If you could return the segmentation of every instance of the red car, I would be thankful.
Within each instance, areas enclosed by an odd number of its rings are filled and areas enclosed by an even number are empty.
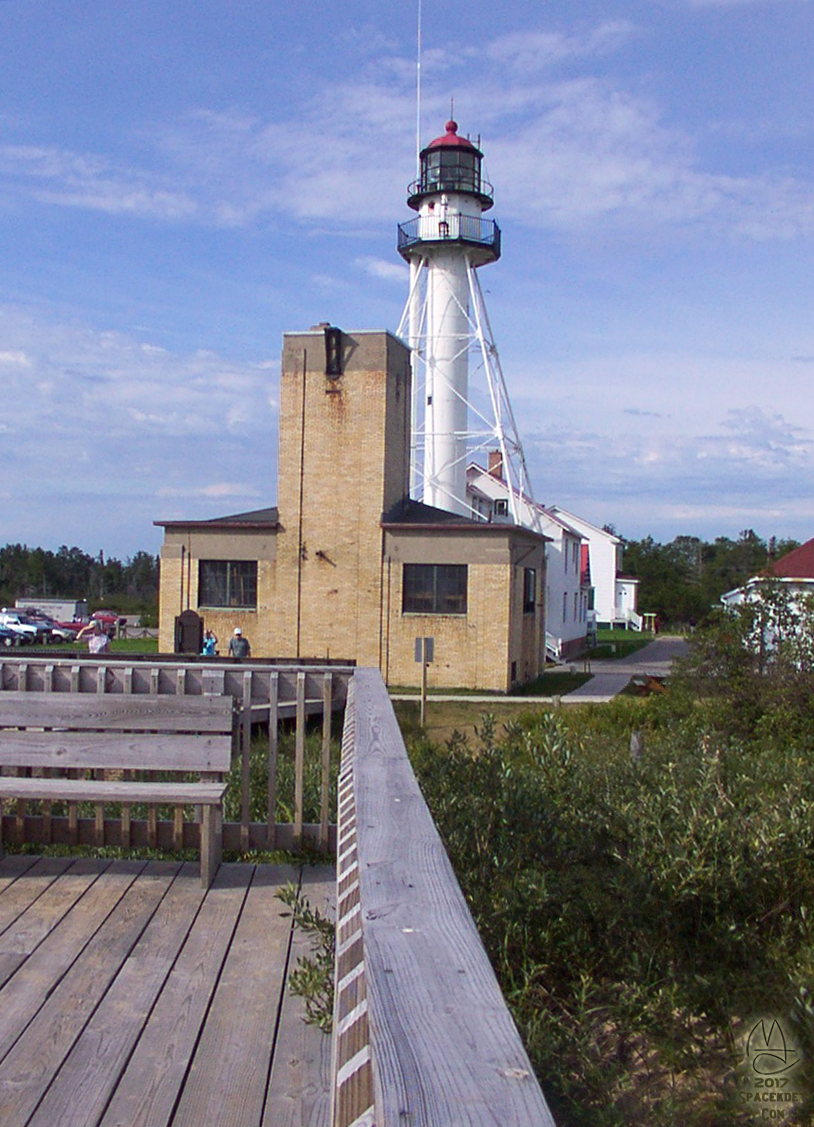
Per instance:
[[[111,638],[115,637],[117,626],[126,624],[126,618],[108,610],[101,610],[93,613],[89,619],[75,619],[70,622],[59,623],[60,625],[77,633],[94,621],[100,621],[105,631]]]
[[[90,615],[91,621],[99,621],[104,625],[106,629],[115,628],[126,624],[126,618],[114,612],[106,610],[99,610]]]

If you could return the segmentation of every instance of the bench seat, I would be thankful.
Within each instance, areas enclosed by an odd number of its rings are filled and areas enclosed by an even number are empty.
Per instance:
[[[155,825],[155,806],[165,805],[175,807],[175,822],[182,841],[183,806],[200,808],[201,881],[208,889],[220,863],[222,852],[222,806],[236,738],[235,701],[229,696],[216,697],[133,694],[118,695],[0,691],[0,799],[96,804],[101,845],[105,842],[101,806],[112,803],[123,805],[121,840],[129,843],[129,807],[133,804],[149,804],[151,823]],[[2,818],[0,814],[0,850],[2,854]],[[77,818],[75,804],[68,815]],[[98,777],[101,772],[112,773],[113,777]],[[95,777],[82,777],[92,771]]]
[[[226,789],[226,783],[184,783],[127,781],[94,779],[33,778],[0,776],[0,797],[25,800],[167,804],[172,805],[221,805]]]

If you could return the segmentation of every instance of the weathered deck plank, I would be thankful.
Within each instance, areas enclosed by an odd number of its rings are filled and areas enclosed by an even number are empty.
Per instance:
[[[271,1064],[271,1055],[290,946],[291,923],[284,906],[274,894],[287,880],[298,880],[298,869],[271,866],[257,869],[218,984],[209,1020],[204,1028],[174,1120],[174,1127],[196,1127],[211,1120],[211,1108],[220,1106],[221,1122],[232,1127],[256,1127],[261,1122]]]
[[[158,862],[149,865],[141,880],[132,884],[124,895],[122,909],[108,917],[52,992],[0,1064],[0,1123],[27,1123],[77,1039],[164,895],[178,867]],[[26,978],[24,966],[11,980],[10,985]]]
[[[282,1012],[274,1055],[269,1095],[262,1127],[330,1127],[331,1051],[331,1038],[315,1026],[304,1024],[305,1005],[303,1000],[286,991],[282,1004]],[[334,919],[336,884],[333,874],[327,880],[324,868],[317,869],[305,868],[303,872],[301,891],[312,907]],[[295,931],[291,952],[291,966],[295,967],[298,958],[311,952],[309,937]]]
[[[6,856],[0,860],[0,895],[15,882],[24,873],[38,863],[38,857],[27,855],[18,854]]]
[[[173,883],[173,895],[164,897],[77,1041],[30,1122],[30,1127],[84,1127],[89,1122],[95,1122],[104,1110],[138,1038],[143,1015],[150,1012],[185,940],[203,898],[203,892],[194,865],[186,865]]]
[[[100,1127],[164,1127],[168,1122],[186,1078],[201,1028],[208,1012],[223,962],[235,929],[253,873],[252,867],[245,865],[223,865],[220,870],[196,920],[196,925],[189,937],[145,1026],[127,1069],[100,1123]]]
[[[7,959],[6,982],[0,981],[0,1124],[13,1127],[181,1127],[186,1124],[240,1127],[303,1123],[304,1127],[324,1127],[329,1103],[329,1039],[301,1023],[298,999],[288,999],[285,984],[292,944],[291,920],[275,893],[287,880],[299,880],[299,867],[224,864],[208,893],[201,888],[193,865],[157,862],[69,860],[64,864],[7,857],[0,865],[0,902],[19,884],[0,944],[0,978]],[[314,904],[334,885],[332,869],[308,870],[309,894]],[[272,1059],[275,1049],[284,1055],[279,1068]]]
[[[34,901],[45,892],[53,881],[70,867],[72,861],[68,858],[46,858],[39,861],[11,884],[0,899],[0,934],[10,927],[23,912],[27,910]]]
[[[54,880],[0,935],[0,987],[4,984],[22,963],[57,926],[99,876],[99,867],[97,863],[81,859],[64,872],[60,880]]]
[[[19,1036],[95,933],[115,907],[144,867],[141,862],[115,862],[106,869],[104,882],[98,880],[83,899],[82,911],[69,913],[58,930],[50,934],[24,964],[24,973],[17,972],[4,987],[0,996],[0,1061],[4,1058]]]

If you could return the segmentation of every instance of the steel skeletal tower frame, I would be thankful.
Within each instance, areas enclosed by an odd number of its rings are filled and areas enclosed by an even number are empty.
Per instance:
[[[411,446],[411,495],[433,506],[468,516],[476,516],[466,492],[466,464],[480,453],[499,450],[512,520],[521,524],[520,496],[527,500],[526,513],[536,513],[527,468],[476,269],[500,257],[500,228],[481,214],[492,206],[492,187],[481,176],[482,153],[468,140],[457,136],[457,123],[448,121],[445,134],[420,152],[420,178],[408,188],[408,204],[419,213],[417,218],[399,226],[398,251],[410,264],[410,291],[398,332],[409,341],[413,360],[413,382]]]

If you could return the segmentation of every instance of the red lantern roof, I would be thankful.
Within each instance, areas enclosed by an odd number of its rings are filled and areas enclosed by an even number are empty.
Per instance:
[[[427,147],[427,149],[432,149],[440,147],[452,147],[463,148],[477,151],[475,147],[468,139],[457,136],[458,124],[453,120],[448,120],[445,125],[446,133],[432,141]]]

